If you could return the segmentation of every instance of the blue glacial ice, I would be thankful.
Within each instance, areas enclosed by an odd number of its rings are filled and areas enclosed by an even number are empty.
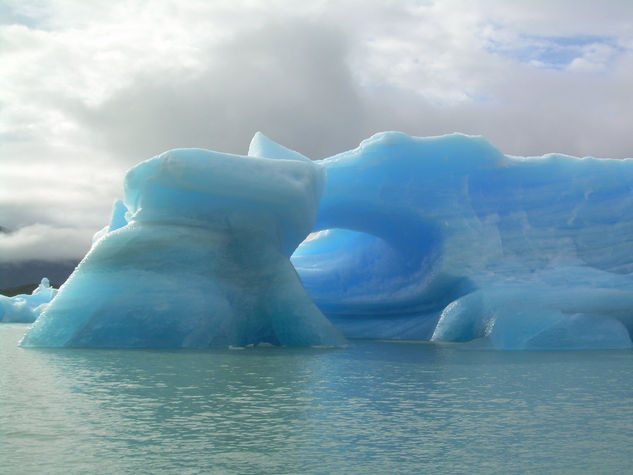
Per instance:
[[[290,150],[266,159],[267,138],[257,134],[251,148],[261,156],[238,156],[197,149],[173,150],[141,163],[130,170],[125,177],[125,200],[115,203],[110,224],[96,235],[91,249],[61,289],[56,298],[25,335],[22,346],[139,347],[221,347],[254,345],[264,343],[289,346],[344,346],[345,340],[337,329],[325,318],[306,293],[288,258],[312,229],[325,177],[323,167]]]
[[[505,156],[482,138],[455,134],[439,137],[413,138],[400,133],[378,133],[357,148],[318,162],[327,169],[327,181],[313,233],[291,257],[306,289],[324,314],[348,337],[470,342],[472,346],[502,349],[607,348],[630,348],[633,316],[633,160],[581,159],[557,154],[526,158]]]
[[[4,295],[0,295],[0,322],[5,323],[33,323],[53,299],[57,293],[57,289],[52,288],[50,284],[49,279],[44,277],[38,287],[30,294],[19,294],[12,297],[8,297]]]
[[[195,149],[173,150],[135,166],[125,177],[125,199],[115,203],[110,223],[94,237],[93,247],[23,340],[24,346],[199,347],[259,344],[342,346],[345,337],[429,340],[440,342],[459,342],[466,347],[504,349],[561,349],[630,348],[633,325],[633,161],[571,157],[553,154],[537,157],[507,157],[482,138],[455,134],[424,139],[391,132],[376,134],[355,149],[315,162],[256,133],[246,157]]]

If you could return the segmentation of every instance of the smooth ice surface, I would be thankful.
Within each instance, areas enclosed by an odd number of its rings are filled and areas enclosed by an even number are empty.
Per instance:
[[[30,294],[21,294],[11,297],[0,295],[0,322],[32,323],[38,317],[57,294],[57,289],[52,288],[48,278],[44,277],[38,287]]]
[[[376,134],[355,149],[321,161],[327,170],[327,181],[313,233],[291,257],[308,293],[329,319],[349,337],[415,339],[462,342],[476,340],[479,346],[503,349],[604,348],[630,348],[633,315],[633,161],[570,157],[556,154],[528,158],[505,156],[482,138],[458,134],[418,139],[394,132]]]
[[[197,149],[173,150],[138,164],[127,173],[125,180],[125,200],[115,202],[110,224],[94,237],[93,247],[60,290],[59,294],[24,337],[22,346],[145,347],[229,347],[264,343],[293,346],[341,346],[346,341],[307,296],[288,257],[312,229],[325,176],[323,167],[295,153],[275,145],[276,154],[264,159],[269,149],[266,137],[259,135],[253,139],[253,156],[239,156]]]

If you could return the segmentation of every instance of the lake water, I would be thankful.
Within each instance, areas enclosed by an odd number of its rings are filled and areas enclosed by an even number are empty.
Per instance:
[[[354,341],[344,350],[270,348],[212,351],[173,351],[73,349],[35,350],[16,347],[27,325],[0,324],[0,472],[5,473],[400,473],[632,473],[633,467],[633,351],[549,352],[464,351],[455,346],[404,342]]]

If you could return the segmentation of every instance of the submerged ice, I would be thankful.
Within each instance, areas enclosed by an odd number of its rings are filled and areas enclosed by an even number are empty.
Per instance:
[[[633,320],[633,160],[583,159],[554,154],[529,158],[505,156],[482,138],[455,134],[440,137],[416,138],[389,131],[373,136],[354,149],[315,163],[257,133],[246,157],[195,149],[173,150],[135,166],[125,177],[125,200],[115,203],[110,223],[96,235],[91,250],[23,340],[25,346],[200,347],[256,344],[341,346],[344,337],[406,339],[460,342],[476,348],[517,349],[583,349],[631,347]]]

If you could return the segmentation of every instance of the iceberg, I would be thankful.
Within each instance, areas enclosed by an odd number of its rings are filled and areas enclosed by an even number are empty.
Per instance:
[[[327,180],[313,232],[291,257],[306,289],[320,309],[348,337],[428,340],[454,342],[476,342],[479,346],[499,349],[630,348],[633,316],[633,160],[578,158],[553,153],[540,157],[516,157],[504,155],[483,138],[456,134],[418,139],[398,132],[377,133],[357,148],[317,162],[327,169]]]
[[[21,343],[24,347],[68,347],[175,348],[238,347],[265,343],[286,346],[344,346],[345,340],[337,329],[325,318],[306,293],[288,258],[312,229],[325,178],[323,167],[290,150],[267,157],[268,140],[261,134],[252,139],[253,156],[241,156],[196,149],[172,150],[141,163],[129,170],[125,178],[125,199],[115,203],[110,224],[96,235],[91,249],[60,290],[58,295],[25,335]]]
[[[169,347],[241,347],[259,344],[298,346],[343,346],[347,338],[409,339],[459,343],[465,347],[520,350],[630,348],[633,329],[633,160],[579,158],[558,154],[530,157],[506,156],[481,137],[458,134],[421,138],[385,131],[362,142],[358,148],[315,162],[256,133],[246,157],[198,149],[172,150],[134,166],[125,177],[125,199],[115,203],[110,223],[95,235],[92,248],[22,340],[24,346]]]
[[[36,289],[30,294],[21,294],[11,297],[0,295],[0,322],[7,323],[33,323],[53,299],[57,293],[57,289],[52,288],[48,278],[44,277]]]

